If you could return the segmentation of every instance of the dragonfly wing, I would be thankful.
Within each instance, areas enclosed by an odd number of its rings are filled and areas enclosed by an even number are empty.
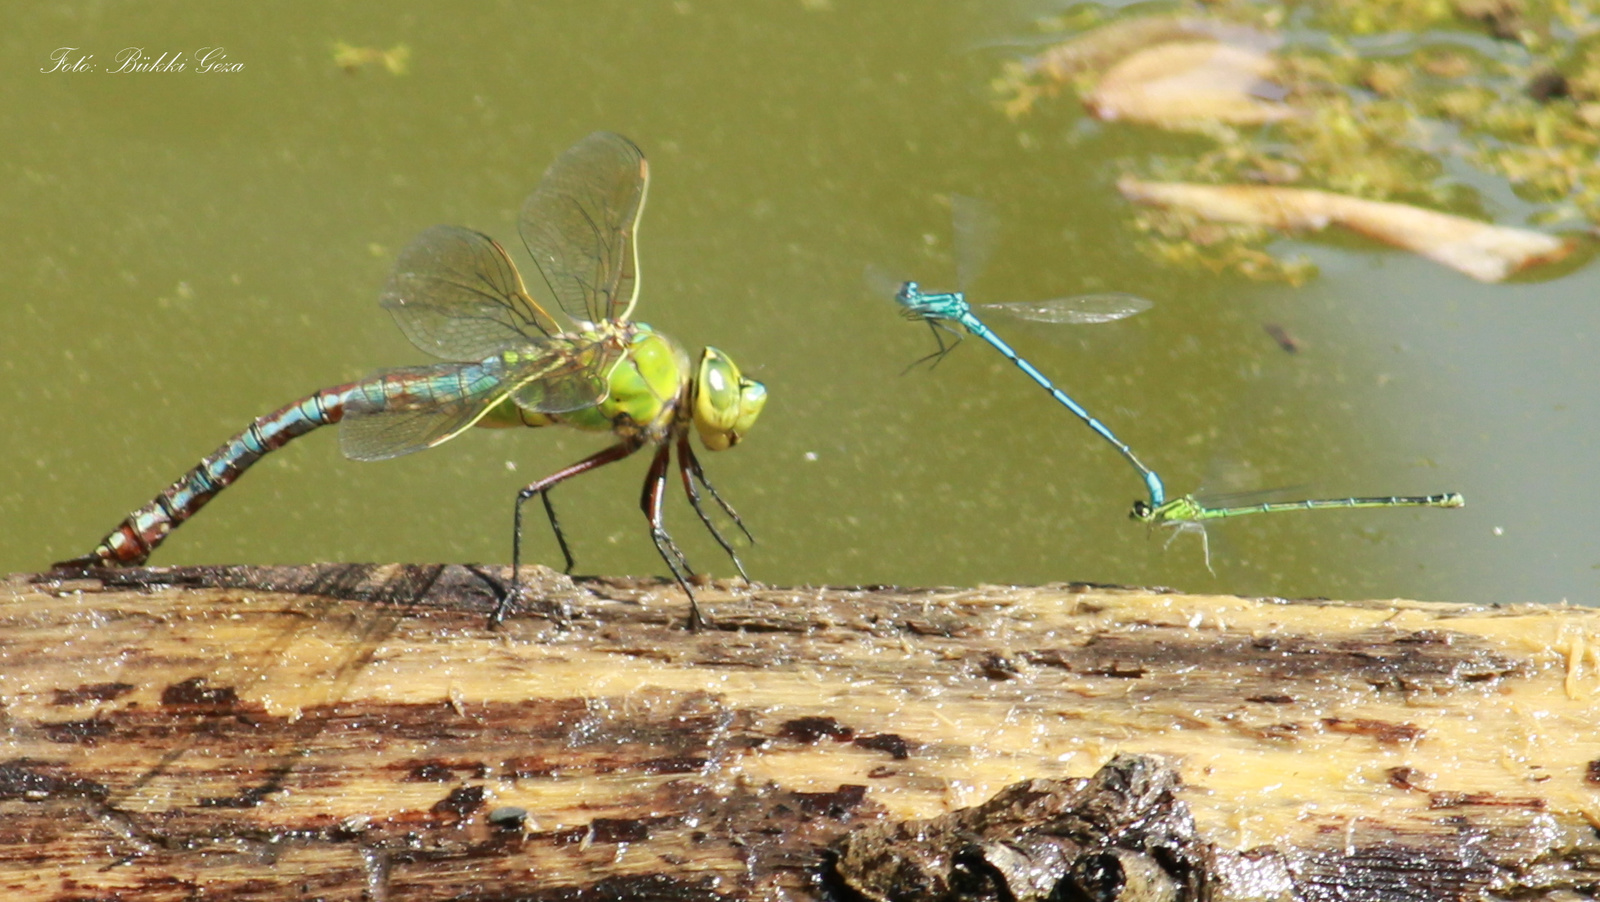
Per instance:
[[[438,445],[473,425],[508,392],[498,358],[481,363],[422,366],[383,371],[363,381],[369,396],[349,399],[340,428],[340,448],[347,458],[364,461],[389,459]]]
[[[393,271],[382,292],[380,302],[416,347],[434,356],[457,361],[477,361],[562,331],[558,323],[529,296],[518,273],[502,246],[479,232],[453,226],[435,226],[423,232],[399,254]]]
[[[958,282],[959,288],[964,291],[970,287],[986,265],[993,251],[998,231],[998,220],[989,204],[972,197],[952,194],[951,203]]]
[[[622,135],[598,131],[579,141],[556,160],[522,208],[519,225],[522,238],[557,302],[568,315],[589,324],[629,318],[637,296],[639,281],[636,252],[637,224],[644,205],[648,183],[648,165],[638,147]]]
[[[1263,504],[1281,502],[1308,494],[1312,487],[1307,482],[1264,489],[1229,491],[1211,491],[1202,486],[1191,495],[1200,506],[1211,509],[1234,507],[1249,507]]]
[[[864,273],[864,278],[867,288],[874,296],[898,299],[901,286],[907,281],[884,268],[875,264],[867,264]]]
[[[1038,301],[1003,303],[982,305],[983,309],[998,311],[1014,317],[1039,322],[1065,324],[1096,324],[1116,321],[1145,311],[1154,306],[1151,301],[1130,294],[1118,293],[1101,293]]]
[[[604,400],[609,394],[609,376],[616,362],[622,355],[621,349],[611,343],[567,336],[560,336],[544,344],[551,349],[552,358],[546,366],[532,366],[523,378],[513,382],[512,399],[522,409],[537,413],[556,414],[587,408]]]
[[[436,446],[477,423],[494,406],[511,396],[520,407],[544,413],[557,413],[589,407],[606,398],[609,367],[621,355],[603,344],[560,336],[476,363],[435,365],[383,371],[362,382],[362,391],[348,399],[340,430],[341,451],[350,459],[367,461],[392,458]]]

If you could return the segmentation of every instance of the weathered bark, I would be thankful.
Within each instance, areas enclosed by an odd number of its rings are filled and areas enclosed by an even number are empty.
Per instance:
[[[699,595],[716,629],[686,632],[684,595],[670,585],[535,574],[531,597],[571,610],[570,624],[527,613],[486,631],[492,577],[459,567],[328,565],[313,567],[99,571],[74,580],[18,575],[5,582],[0,611],[0,897],[7,899],[591,899],[634,898],[1347,899],[1577,898],[1600,888],[1600,739],[1595,738],[1600,613],[1572,608],[1493,608],[1401,602],[1292,602],[1079,586],[918,590],[706,586]]]

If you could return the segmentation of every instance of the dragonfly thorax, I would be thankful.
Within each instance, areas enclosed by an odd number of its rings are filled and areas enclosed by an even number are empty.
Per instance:
[[[689,393],[691,369],[687,352],[674,340],[643,323],[628,323],[609,337],[622,343],[626,350],[605,374],[606,390],[605,397],[593,406],[556,415],[552,419],[585,431],[612,432],[641,444],[659,443],[668,439],[680,421]]]
[[[963,292],[923,293],[916,281],[907,281],[902,284],[895,298],[907,317],[913,319],[938,319],[961,320],[971,312]]]
[[[1148,524],[1177,525],[1186,522],[1209,518],[1202,516],[1206,510],[1190,496],[1182,496],[1154,506],[1141,499],[1135,501],[1130,512],[1130,519]]]

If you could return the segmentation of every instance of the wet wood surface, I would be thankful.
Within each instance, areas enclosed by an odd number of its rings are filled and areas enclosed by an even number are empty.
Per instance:
[[[1048,899],[1386,899],[1579,898],[1600,888],[1600,614],[1583,608],[1483,607],[1402,602],[1295,602],[1068,585],[956,589],[705,587],[698,594],[716,628],[688,633],[683,593],[657,581],[577,580],[529,567],[534,600],[570,611],[569,622],[524,612],[492,632],[484,625],[501,572],[441,566],[326,566],[98,571],[70,579],[20,574],[5,581],[0,612],[0,899]]]

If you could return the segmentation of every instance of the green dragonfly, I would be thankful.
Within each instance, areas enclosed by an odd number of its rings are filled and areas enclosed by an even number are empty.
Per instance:
[[[647,194],[648,164],[638,147],[621,135],[597,131],[558,157],[522,208],[518,229],[549,291],[569,321],[565,324],[531,296],[503,246],[484,234],[453,226],[430,227],[402,251],[380,299],[414,346],[448,363],[383,371],[356,382],[325,388],[254,421],[142,508],[131,513],[89,553],[57,567],[141,565],[168,535],[265,454],[318,427],[340,422],[341,450],[350,459],[368,461],[392,458],[436,446],[472,427],[538,427],[558,425],[615,435],[616,443],[519,490],[513,509],[513,578],[490,618],[491,627],[501,622],[519,598],[523,504],[539,496],[570,573],[575,562],[550,500],[550,489],[569,479],[653,447],[641,502],[656,549],[690,600],[690,628],[705,624],[688,585],[694,572],[664,526],[663,503],[673,449],[689,503],[743,576],[737,553],[702,507],[701,486],[748,538],[742,520],[711,486],[688,441],[693,430],[710,451],[734,446],[755,421],[766,401],[766,390],[715,348],[705,348],[696,366],[678,342],[631,318],[640,291],[636,232]]]
[[[1208,507],[1189,494],[1152,506],[1141,499],[1134,502],[1130,515],[1131,519],[1151,525],[1159,525],[1174,528],[1173,539],[1181,531],[1196,531],[1200,533],[1206,568],[1211,570],[1208,540],[1204,528],[1205,521],[1255,514],[1307,510],[1416,507],[1464,508],[1465,500],[1462,494],[1452,492],[1425,496],[1356,497],[1328,499],[1314,499],[1229,506]]]

